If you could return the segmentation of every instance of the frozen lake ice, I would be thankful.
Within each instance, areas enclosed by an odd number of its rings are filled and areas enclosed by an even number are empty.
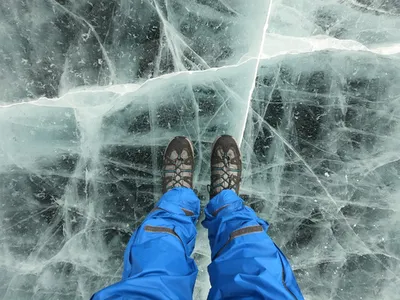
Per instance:
[[[215,136],[231,133],[240,143],[244,162],[242,193],[249,205],[271,224],[269,234],[289,258],[306,299],[397,299],[400,291],[400,7],[398,0],[217,0],[91,0],[2,0],[0,4],[0,299],[89,299],[92,293],[121,279],[123,250],[131,234],[161,195],[161,159],[164,147],[176,135],[187,135],[194,143],[197,162],[194,182],[204,206],[207,202],[210,148]],[[200,269],[193,299],[205,299],[209,288],[207,269],[210,253],[205,230],[200,226],[194,256]]]

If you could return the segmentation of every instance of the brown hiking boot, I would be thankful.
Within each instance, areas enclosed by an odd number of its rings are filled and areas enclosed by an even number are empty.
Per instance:
[[[214,143],[211,155],[211,184],[209,187],[210,198],[212,198],[224,189],[230,189],[234,191],[238,194],[239,192],[241,178],[242,164],[240,150],[234,138],[228,135],[223,135],[216,139]]]
[[[163,175],[162,192],[165,193],[171,189],[177,187],[181,187],[192,188],[193,181],[194,161],[194,155],[193,146],[191,142],[188,138],[182,136],[178,136],[173,139],[169,144],[166,149],[164,154],[163,167]]]

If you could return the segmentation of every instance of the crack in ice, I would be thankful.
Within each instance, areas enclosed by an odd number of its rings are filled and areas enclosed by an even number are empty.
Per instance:
[[[270,0],[269,4],[266,18],[262,33],[262,36],[257,57],[253,75],[252,84],[249,90],[249,94],[247,99],[247,103],[245,111],[244,120],[242,126],[241,132],[239,133],[238,142],[239,147],[240,147],[243,139],[247,122],[248,116],[250,109],[252,97],[254,90],[256,86],[256,81],[259,67],[262,55],[265,40],[267,31],[269,26],[269,22],[271,14],[273,0]]]

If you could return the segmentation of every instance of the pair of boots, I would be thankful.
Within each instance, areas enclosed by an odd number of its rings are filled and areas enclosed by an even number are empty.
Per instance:
[[[212,198],[224,189],[234,190],[238,194],[240,186],[242,166],[240,150],[236,142],[232,136],[224,135],[216,139],[212,148],[211,161],[211,183],[209,187],[210,198]],[[193,146],[190,140],[185,137],[175,137],[169,144],[166,149],[164,154],[163,169],[163,179],[162,188],[163,194],[175,187],[180,187],[193,188],[194,156]]]
[[[238,196],[242,164],[239,149],[234,139],[229,136],[221,136],[214,143],[211,158],[211,176],[210,193],[211,199],[205,209],[205,218],[202,224],[207,230],[211,249],[211,263],[208,268],[211,286],[208,299],[268,299],[272,300],[287,299],[303,299],[288,260],[267,234],[268,223],[258,217],[254,211],[245,205],[242,199]],[[105,288],[93,295],[92,300],[162,299],[191,299],[198,271],[195,261],[191,256],[194,249],[197,232],[196,224],[200,214],[200,200],[192,189],[193,183],[194,155],[191,142],[186,137],[175,137],[165,150],[163,172],[163,190],[164,194],[130,239],[124,255],[124,267],[121,281]]]

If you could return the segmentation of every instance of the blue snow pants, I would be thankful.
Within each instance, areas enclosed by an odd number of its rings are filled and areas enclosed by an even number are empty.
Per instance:
[[[231,190],[224,190],[212,199],[205,209],[205,219],[202,224],[207,229],[212,253],[212,261],[208,268],[211,286],[208,299],[304,299],[298,286],[288,261],[284,255],[267,234],[268,223],[258,218],[255,212],[244,204],[243,200]],[[92,300],[163,299],[192,299],[192,294],[197,274],[197,267],[191,256],[195,244],[196,232],[196,224],[200,211],[200,200],[190,188],[174,188],[163,195],[155,207],[132,236],[127,246],[124,257],[124,269],[121,281],[103,289],[92,296]]]

